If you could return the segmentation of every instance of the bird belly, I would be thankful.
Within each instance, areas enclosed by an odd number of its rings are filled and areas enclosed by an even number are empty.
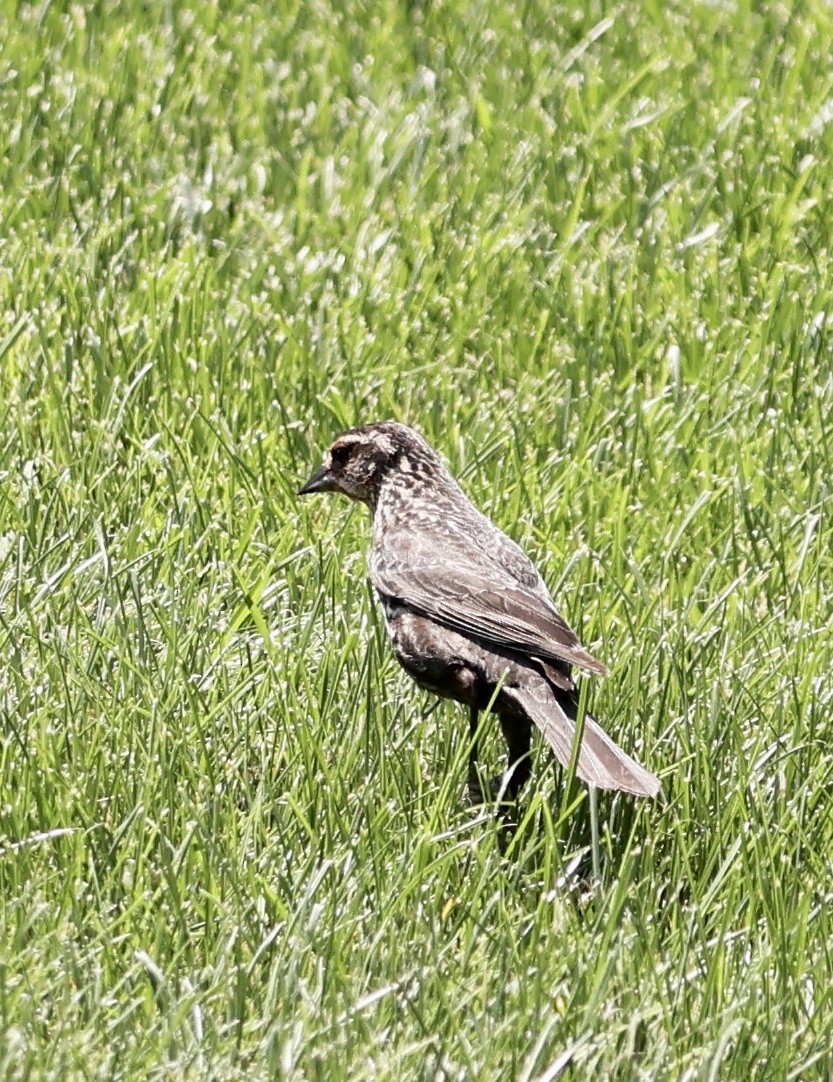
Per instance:
[[[387,628],[395,656],[398,661],[420,687],[442,697],[449,698],[477,707],[486,692],[484,681],[480,678],[471,656],[473,644],[463,636],[386,599],[382,599]]]

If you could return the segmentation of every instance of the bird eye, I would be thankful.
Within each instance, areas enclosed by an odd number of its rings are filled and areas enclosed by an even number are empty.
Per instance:
[[[342,466],[346,464],[350,457],[351,449],[349,445],[339,445],[331,449],[331,458],[333,463],[337,465]]]

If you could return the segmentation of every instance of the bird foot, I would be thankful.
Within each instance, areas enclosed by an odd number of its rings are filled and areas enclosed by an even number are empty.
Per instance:
[[[500,774],[488,781],[484,790],[483,780],[478,773],[469,773],[466,791],[466,801],[471,806],[478,806],[486,804],[493,804],[501,797],[501,807],[513,803],[513,796],[505,785],[504,775]]]

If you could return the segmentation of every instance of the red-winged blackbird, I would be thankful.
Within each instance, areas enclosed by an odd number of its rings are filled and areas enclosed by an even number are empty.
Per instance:
[[[507,792],[514,797],[530,775],[531,727],[538,726],[563,767],[571,763],[578,699],[569,667],[605,674],[606,668],[586,651],[556,609],[542,578],[524,552],[472,504],[426,440],[405,425],[387,420],[353,429],[338,436],[299,494],[336,491],[369,505],[373,520],[369,573],[382,606],[396,658],[421,687],[469,706],[472,732],[469,785],[477,793],[476,736],[478,713],[492,703],[508,746]],[[660,780],[620,749],[590,715],[586,713],[576,772],[581,779],[596,786],[651,797],[659,792]]]

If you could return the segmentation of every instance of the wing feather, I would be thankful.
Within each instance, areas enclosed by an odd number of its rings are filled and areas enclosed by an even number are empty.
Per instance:
[[[449,553],[439,551],[434,539],[430,545],[417,532],[386,539],[384,551],[373,550],[370,562],[371,579],[378,592],[386,598],[397,601],[445,626],[509,650],[548,661],[561,661],[595,673],[606,673],[606,668],[584,649],[577,637],[557,611],[540,579],[533,585],[519,581],[473,545],[461,545],[457,537]]]

